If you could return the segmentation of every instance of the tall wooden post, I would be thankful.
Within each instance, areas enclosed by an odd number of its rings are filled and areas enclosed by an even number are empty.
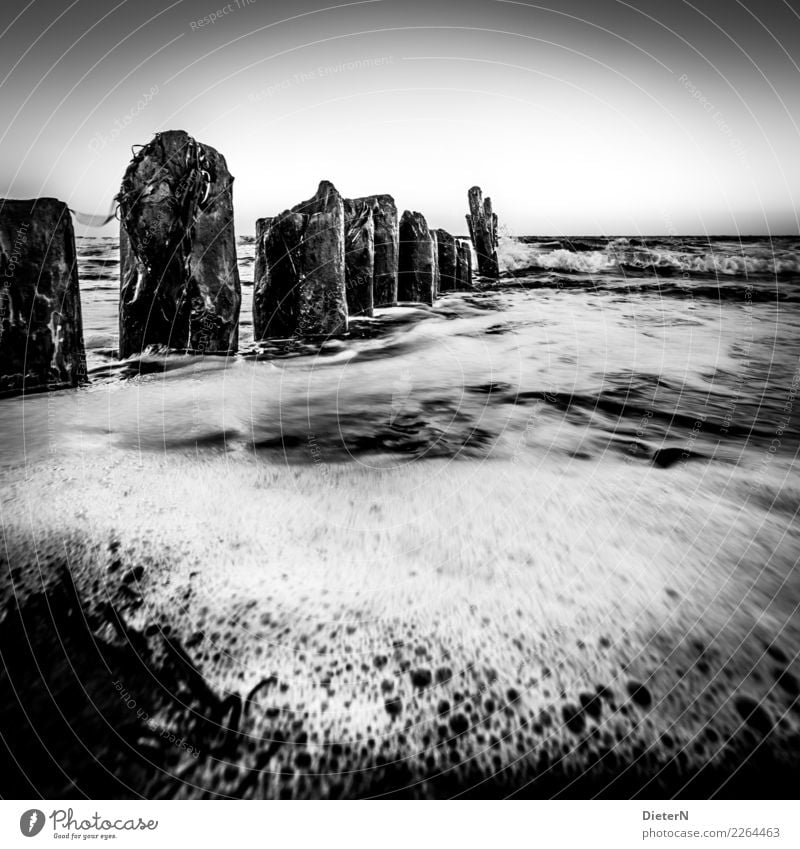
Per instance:
[[[235,352],[238,345],[238,325],[241,296],[234,231],[231,176],[223,156],[211,147],[197,142],[183,130],[162,132],[138,151],[126,170],[119,195],[121,272],[120,307],[120,358],[139,353],[150,345],[192,349],[199,352]]]
[[[40,198],[31,200],[0,200],[0,389],[10,391],[38,388],[58,388],[77,385],[87,380],[74,232],[70,212],[66,204],[54,198]]]
[[[497,229],[498,219],[492,208],[491,198],[483,199],[481,189],[477,186],[473,186],[468,193],[470,212],[466,217],[472,242],[477,254],[478,270],[482,276],[493,278],[499,277],[499,272],[497,254],[498,236]]]

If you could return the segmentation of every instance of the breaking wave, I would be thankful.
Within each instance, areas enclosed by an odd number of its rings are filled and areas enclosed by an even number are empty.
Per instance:
[[[788,278],[800,276],[800,246],[795,239],[736,240],[727,238],[636,239],[622,238],[609,239],[588,237],[579,239],[552,239],[546,240],[501,238],[498,250],[498,256],[502,270],[516,277],[539,271],[558,271],[591,275],[648,273],[667,276],[681,274],[696,277]]]

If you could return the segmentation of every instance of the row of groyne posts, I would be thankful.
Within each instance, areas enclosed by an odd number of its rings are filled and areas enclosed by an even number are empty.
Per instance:
[[[136,152],[125,173],[117,200],[120,229],[119,358],[140,354],[152,346],[202,353],[236,353],[241,295],[234,230],[232,180],[223,155],[181,131],[162,132]],[[337,336],[347,333],[350,316],[372,316],[374,308],[409,302],[432,304],[440,293],[473,289],[472,252],[470,242],[429,226],[421,212],[404,211],[399,219],[394,199],[387,193],[346,200],[330,182],[323,181],[312,198],[275,216],[256,221],[253,315],[255,340]],[[51,197],[32,200],[0,200],[0,391],[73,387],[87,380],[75,238],[68,205]],[[482,278],[497,278],[497,217],[477,186],[468,191],[470,239]]]

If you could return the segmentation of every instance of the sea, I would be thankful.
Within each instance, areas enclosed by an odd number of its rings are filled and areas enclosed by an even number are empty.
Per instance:
[[[503,276],[498,282],[478,282],[475,292],[443,294],[431,309],[416,304],[378,311],[375,318],[353,320],[350,336],[318,343],[254,343],[252,317],[254,242],[248,236],[238,242],[242,298],[239,357],[226,360],[157,353],[122,364],[116,359],[119,255],[117,238],[81,238],[78,247],[85,340],[91,385],[83,392],[134,391],[137,399],[137,438],[149,440],[150,419],[158,420],[157,443],[183,445],[192,432],[198,444],[212,445],[218,437],[228,448],[239,442],[284,449],[313,444],[335,459],[387,452],[402,458],[480,455],[514,450],[521,438],[525,445],[595,457],[610,449],[628,458],[679,457],[729,457],[746,448],[794,456],[800,429],[796,398],[800,376],[800,239],[793,237],[594,237],[502,239],[499,253]],[[198,386],[208,382],[226,393],[211,415],[186,419],[199,403]],[[143,390],[157,373],[172,372],[168,407],[163,407],[160,389],[152,398]],[[156,408],[146,414],[141,405],[152,401]],[[251,405],[264,414],[251,417]]]

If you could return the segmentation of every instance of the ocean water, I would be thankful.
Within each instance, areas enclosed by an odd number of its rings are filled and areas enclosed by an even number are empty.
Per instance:
[[[190,443],[277,447],[300,460],[310,452],[334,460],[388,453],[399,459],[508,453],[524,446],[595,457],[611,448],[626,458],[652,458],[661,448],[690,456],[730,458],[745,449],[794,456],[800,429],[795,400],[800,364],[800,239],[600,238],[546,239],[504,239],[500,251],[504,277],[496,284],[480,284],[475,292],[445,295],[431,308],[410,305],[378,312],[377,318],[354,321],[351,336],[314,345],[253,343],[251,306],[254,244],[240,239],[239,262],[242,283],[241,356],[227,360],[155,353],[120,365],[117,359],[118,242],[111,238],[83,238],[78,245],[85,337],[91,385],[85,405],[102,404],[110,391],[116,392],[111,415],[123,441],[135,432],[137,446],[185,447]],[[45,426],[36,419],[36,401],[28,399],[26,421],[29,451]]]
[[[89,387],[0,401],[3,549],[0,576],[0,721],[19,767],[0,775],[0,795],[171,797],[451,795],[784,797],[798,784],[799,763],[800,447],[800,243],[797,239],[599,238],[526,238],[501,242],[502,279],[441,297],[432,308],[408,303],[353,322],[346,339],[253,343],[251,318],[253,243],[238,244],[243,294],[240,355],[228,358],[157,352],[117,361],[118,246],[115,239],[83,239],[78,243]]]

